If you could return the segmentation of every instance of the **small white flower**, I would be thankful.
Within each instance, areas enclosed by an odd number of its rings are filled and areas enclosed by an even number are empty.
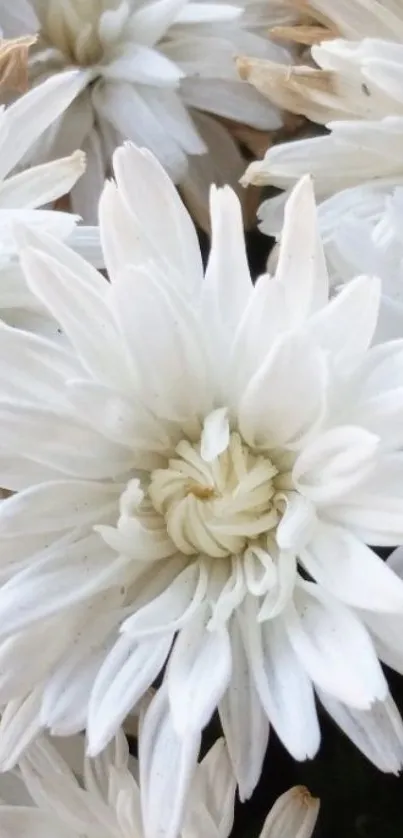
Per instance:
[[[60,115],[76,95],[79,83],[79,73],[74,70],[47,80],[0,112],[0,317],[9,323],[31,329],[51,332],[58,328],[54,321],[44,314],[43,308],[28,289],[19,266],[14,234],[16,223],[23,223],[36,229],[45,230],[54,236],[66,239],[80,252],[99,267],[103,266],[98,232],[95,228],[77,227],[78,217],[70,214],[49,209],[39,209],[68,193],[85,171],[85,153],[76,150],[68,157],[10,174],[21,161],[35,142]]]
[[[90,0],[30,0],[38,19],[38,43],[29,56],[32,82],[74,66],[78,68],[80,83],[75,97],[55,127],[39,145],[33,158],[37,161],[60,156],[80,145],[88,157],[87,172],[72,192],[72,207],[89,223],[95,223],[98,199],[111,164],[111,153],[126,138],[154,152],[177,183],[182,184],[190,203],[195,209],[208,202],[208,186],[213,181],[230,179],[236,184],[244,168],[243,158],[223,122],[227,119],[263,130],[279,128],[281,124],[279,113],[266,100],[240,80],[235,67],[235,57],[240,52],[269,56],[278,61],[288,61],[288,51],[269,42],[270,4],[260,0],[242,0],[238,3],[189,0]]]
[[[250,164],[242,183],[269,183],[288,189],[303,173],[310,172],[315,182],[320,228],[333,285],[343,282],[360,272],[370,270],[383,280],[383,298],[377,338],[403,336],[401,299],[402,293],[401,194],[403,183],[403,99],[401,82],[403,77],[403,12],[397,3],[362,2],[358,0],[334,5],[327,0],[314,0],[308,4],[313,14],[319,13],[332,32],[344,36],[313,45],[311,52],[315,66],[297,66],[289,70],[269,62],[243,60],[243,75],[259,90],[266,93],[278,105],[327,126],[331,132],[327,135],[283,144],[269,149],[263,160]],[[259,209],[262,231],[278,235],[281,229],[281,218],[286,195],[265,201]]]
[[[326,126],[330,134],[281,144],[269,148],[263,160],[251,163],[242,179],[243,183],[268,184],[287,189],[302,175],[309,172],[314,180],[316,197],[320,201],[341,191],[362,185],[368,189],[354,193],[352,200],[356,205],[358,195],[363,194],[360,212],[365,213],[365,202],[371,200],[372,181],[385,180],[398,186],[403,180],[403,10],[394,2],[378,2],[364,3],[358,0],[337,5],[326,0],[314,0],[309,5],[324,15],[334,30],[344,37],[324,41],[312,46],[311,53],[315,66],[295,67],[285,74],[281,65],[262,62],[245,62],[244,73],[258,90],[264,90],[278,105]],[[260,210],[263,218],[271,215],[270,201]]]
[[[3,557],[0,596],[0,704],[7,705],[0,727],[0,762],[9,766],[42,726],[63,735],[88,727],[90,753],[99,752],[167,663],[163,692],[167,708],[161,716],[159,693],[146,715],[149,749],[144,769],[158,810],[158,776],[169,776],[171,801],[187,792],[166,765],[165,720],[168,714],[182,743],[184,763],[195,761],[201,730],[218,707],[242,799],[250,795],[260,775],[270,722],[296,759],[315,755],[320,739],[314,692],[356,743],[382,770],[398,771],[403,759],[402,728],[378,660],[393,655],[396,669],[403,663],[396,645],[397,627],[403,619],[403,582],[367,545],[393,545],[403,540],[402,462],[403,343],[370,348],[378,316],[380,285],[376,279],[357,277],[331,303],[311,184],[301,181],[289,201],[276,277],[262,276],[253,288],[246,259],[240,205],[231,189],[212,190],[212,247],[205,278],[196,233],[172,183],[152,156],[127,145],[114,153],[115,182],[107,182],[100,204],[101,239],[111,284],[64,245],[31,230],[24,232],[21,258],[29,288],[60,325],[66,337],[63,347],[4,325],[0,327],[1,427],[0,483],[17,494],[0,505],[0,545]]]
[[[44,838],[49,835],[59,838],[92,838],[95,834],[101,838],[139,838],[145,834],[140,801],[148,798],[150,790],[138,784],[139,771],[137,761],[130,756],[124,734],[120,731],[114,740],[100,756],[93,760],[83,757],[83,740],[78,736],[58,743],[57,747],[44,736],[38,738],[21,761],[18,771],[0,776],[0,829],[2,838],[13,838],[22,834],[28,838]],[[178,823],[177,832],[188,838],[228,838],[232,829],[236,786],[224,741],[219,739],[194,771],[184,811]],[[311,796],[306,788],[297,785],[279,797],[267,816],[261,832],[261,838],[310,838],[319,813],[319,801]],[[160,820],[162,836],[167,834],[163,824],[171,819],[170,802],[167,797],[163,811],[154,811],[154,817]],[[175,741],[171,739],[171,771],[173,767]]]
[[[141,838],[145,834],[142,822],[141,797],[147,796],[146,790],[138,784],[139,771],[137,761],[129,755],[128,746],[124,734],[120,731],[108,748],[94,761],[83,757],[83,740],[77,737],[55,746],[43,735],[30,748],[14,774],[0,776],[0,833],[3,838],[12,838],[23,835],[27,838],[94,838]],[[185,807],[183,833],[188,838],[228,838],[232,828],[236,785],[224,741],[219,739],[194,771]],[[296,790],[291,790],[289,799],[275,818],[298,828],[315,819],[315,802],[298,795]],[[163,812],[158,813],[163,824],[163,815],[170,817],[168,798]],[[177,835],[182,824],[178,820],[178,829],[173,834]]]

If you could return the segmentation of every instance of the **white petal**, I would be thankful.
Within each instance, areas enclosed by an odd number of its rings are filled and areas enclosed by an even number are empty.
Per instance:
[[[36,626],[5,639],[0,645],[0,702],[3,704],[32,690],[49,672],[69,643],[70,636],[74,636],[76,618],[74,614],[63,622],[63,631],[60,630],[60,624],[57,620],[44,620]],[[35,649],[41,649],[41,655],[35,654]]]
[[[383,700],[387,693],[387,685],[369,636],[363,624],[354,613],[322,591],[318,586],[311,583],[301,582],[295,594],[295,606],[290,604],[284,614],[284,619],[289,640],[302,665],[317,686],[325,690],[334,697],[358,709],[368,709],[373,702],[378,699]]]
[[[326,394],[326,366],[324,354],[306,337],[288,332],[284,337],[277,339],[271,351],[248,385],[239,406],[239,424],[242,435],[249,444],[263,446],[270,449],[285,445],[298,447],[301,441],[313,428],[323,413]]]
[[[122,631],[136,639],[149,637],[156,634],[177,631],[191,618],[198,609],[204,598],[206,592],[207,582],[205,571],[196,561],[186,565],[182,571],[174,575],[173,579],[167,580],[160,594],[151,598],[141,607],[136,610],[122,625]]]
[[[31,744],[41,731],[40,714],[39,715],[41,687],[31,693],[25,698],[11,701],[3,711],[0,726],[0,771],[7,771],[14,767],[24,752]]]
[[[208,381],[202,331],[194,311],[181,295],[166,284],[165,277],[150,265],[147,269],[127,268],[111,286],[111,297],[118,322],[138,377],[146,405],[162,418],[184,421],[209,413],[211,406],[210,385]],[[158,335],[158,341],[150,339],[150,335]]]
[[[130,43],[126,46],[122,46],[118,54],[111,63],[104,65],[102,74],[103,78],[119,81],[127,81],[137,85],[160,86],[164,88],[178,87],[180,79],[184,77],[183,71],[160,51],[136,44]]]
[[[92,128],[92,121],[89,130],[81,144],[82,151],[86,154],[86,165],[84,173],[71,190],[70,197],[71,209],[79,215],[85,224],[94,225],[98,222],[98,207],[99,197],[103,189],[106,173],[105,161],[99,132],[95,126]],[[96,267],[103,267],[102,261]],[[70,112],[68,116],[70,127]],[[91,113],[92,118],[92,109],[90,105]]]
[[[258,624],[256,613],[257,605],[248,597],[245,617],[242,621],[242,631],[256,688],[263,706],[280,739],[295,759],[302,760],[313,757],[319,748],[320,734],[315,705],[314,695],[311,682],[295,654],[287,638],[281,618]],[[294,701],[298,694],[298,702]]]
[[[403,614],[403,583],[373,551],[359,540],[346,529],[319,521],[314,535],[309,544],[300,554],[300,558],[306,569],[313,579],[325,588],[334,596],[351,606],[382,612]]]
[[[217,458],[228,446],[230,433],[229,422],[226,408],[219,408],[208,415],[204,422],[201,440],[201,458],[207,462],[211,462]]]
[[[12,577],[0,590],[0,633],[3,637],[8,635],[56,613],[61,609],[68,609],[72,606],[88,599],[97,593],[119,584],[124,585],[127,579],[127,568],[131,561],[121,556],[114,558],[97,537],[91,536],[69,547],[55,547],[52,555],[52,547],[48,554]]]
[[[310,838],[313,832],[319,812],[320,803],[318,799],[311,796],[305,787],[298,786],[291,789],[279,797],[270,811],[266,819],[261,832],[259,838],[284,838],[284,836],[296,836],[296,838]]]
[[[232,662],[232,673],[228,688],[219,705],[220,718],[231,760],[232,768],[237,779],[241,801],[249,799],[260,777],[268,740],[269,724],[257,693],[247,654],[244,646],[236,615],[230,623],[230,631]]]
[[[320,690],[319,695],[322,703],[331,716],[352,741],[380,771],[393,773],[397,775],[403,767],[403,723],[398,709],[390,696],[383,702],[376,702],[371,709],[364,711],[349,707],[337,701]]]
[[[167,682],[172,718],[175,729],[181,737],[193,736],[193,732],[201,730],[207,725],[230,680],[232,663],[231,650],[227,628],[222,627],[210,632],[207,628],[209,618],[208,607],[200,609],[179,633],[172,651],[167,671]],[[208,672],[208,679],[204,676]]]
[[[113,126],[121,143],[126,138],[136,145],[150,150],[159,160],[175,182],[179,182],[185,173],[187,163],[185,154],[165,125],[160,123],[148,99],[146,86],[136,85],[126,81],[111,81],[94,87],[92,93],[92,100],[101,122],[105,121]]]
[[[95,756],[104,749],[128,714],[136,705],[159,674],[168,655],[173,636],[169,634],[161,638],[143,641],[137,645],[128,635],[121,636],[101,667],[93,687],[89,704],[87,733],[88,739],[88,755]]]
[[[176,838],[181,827],[184,811],[200,745],[200,734],[195,730],[184,739],[178,737],[173,727],[166,687],[162,686],[151,702],[140,724],[139,743],[140,782],[144,828],[149,838]]]
[[[150,2],[136,9],[132,20],[135,33],[139,43],[143,43],[153,45],[162,39],[165,33],[176,19],[182,8],[185,4],[185,0],[150,0]]]
[[[0,207],[10,208],[34,208],[42,206],[53,201],[69,192],[77,180],[83,173],[85,169],[85,156],[82,151],[77,151],[68,157],[28,169],[9,178],[0,185]]]
[[[327,513],[331,519],[352,530],[364,542],[381,546],[393,546],[403,541],[403,486],[402,481],[403,455],[399,452],[380,458],[376,466],[362,485],[349,493],[340,497],[339,501],[327,509]]]
[[[341,363],[357,363],[362,357],[370,345],[376,328],[380,301],[381,283],[378,278],[360,277],[348,283],[329,304],[312,317],[309,323],[309,333]],[[359,321],[360,329],[356,328]]]
[[[96,249],[96,261],[100,260],[101,255],[99,232],[98,228],[76,226],[71,234],[70,245],[63,243],[42,229],[38,231],[26,226],[18,225],[16,233],[16,240],[21,251],[26,247],[31,247],[36,250],[44,251],[80,277],[96,293],[106,293],[108,286],[104,281],[104,277],[92,265],[91,259],[87,259],[86,253],[79,255],[82,246],[89,240],[92,249]],[[102,260],[98,268],[103,268],[104,264]],[[60,215],[69,215],[67,212]],[[54,210],[49,214],[54,215]],[[74,246],[77,252],[73,248]]]
[[[116,587],[94,597],[90,602],[80,609],[78,627],[71,633],[69,646],[59,660],[57,666],[47,677],[44,687],[41,709],[41,722],[54,732],[58,731],[62,736],[69,735],[83,729],[87,723],[88,702],[95,679],[116,640],[117,627],[123,616],[119,609],[123,602],[125,591]]]
[[[316,524],[317,518],[314,504],[308,499],[295,492],[288,492],[286,498],[286,507],[282,517],[277,528],[276,537],[277,543],[281,550],[290,550],[297,554],[310,539],[316,528]]]
[[[7,440],[7,455],[16,457],[16,466],[23,474],[23,465],[20,458],[24,457],[45,465],[44,478],[60,476],[88,480],[118,479],[122,474],[126,475],[129,469],[135,465],[129,450],[101,436],[94,430],[77,421],[66,409],[37,407],[30,402],[18,399],[0,402],[0,422],[4,436]],[[32,473],[28,464],[28,474]]]
[[[4,178],[7,173],[19,162],[27,151],[53,121],[64,112],[69,105],[86,85],[88,80],[88,72],[80,69],[55,74],[20,97],[6,110],[3,118],[8,130],[4,132],[0,144],[0,179]]]
[[[227,330],[230,336],[240,320],[252,292],[252,285],[246,253],[241,206],[236,194],[228,186],[218,190],[213,185],[210,192],[210,205],[212,232],[212,241],[202,294],[203,304],[207,321],[210,317],[216,325]]]
[[[137,149],[128,142],[114,153],[113,162],[118,189],[123,200],[130,211],[132,220],[132,264],[138,264],[145,259],[154,258],[170,271],[174,270],[177,286],[188,296],[199,292],[203,274],[203,270],[198,240],[194,226],[171,180],[153,155],[144,149]],[[107,238],[112,218],[105,217],[105,229],[102,234]]]
[[[294,325],[302,322],[311,314],[327,302],[328,294],[328,279],[323,250],[320,239],[318,222],[312,183],[310,177],[304,177],[297,184],[286,204],[276,276],[276,280],[284,284],[289,311]]]
[[[73,481],[57,481],[41,484],[14,495],[0,504],[0,536],[12,537],[13,535],[45,532],[50,533],[67,530],[71,527],[79,527],[94,523],[103,518],[116,509],[120,487],[101,483],[71,480]]]
[[[236,397],[243,393],[250,379],[263,363],[278,336],[285,331],[288,325],[284,288],[281,284],[274,281],[267,273],[257,279],[250,297],[232,341],[231,352],[231,364],[228,374],[231,390]]]
[[[347,426],[338,426],[320,434],[312,442],[308,442],[293,466],[293,481],[297,489],[306,497],[317,503],[325,505],[332,503],[362,482],[374,467],[379,438],[361,427]]]
[[[74,272],[62,262],[45,252],[40,252],[27,247],[21,255],[21,261],[29,286],[60,323],[74,347],[84,366],[99,380],[108,383],[115,382],[120,370],[126,368],[125,360],[119,341],[118,334],[105,298],[108,286],[100,274],[98,291],[86,281],[86,272]]]
[[[0,323],[0,379],[3,399],[9,397],[22,401],[32,400],[38,404],[61,403],[63,398],[61,394],[66,379],[77,376],[79,367],[74,356],[54,341],[48,340],[40,336],[23,332]]]
[[[186,821],[182,833],[183,835],[194,834],[200,834],[200,818],[204,817],[207,821],[210,833],[227,838],[232,830],[234,818],[234,807],[236,787],[236,781],[232,769],[225,740],[221,737],[214,744],[197,768],[191,790]]]

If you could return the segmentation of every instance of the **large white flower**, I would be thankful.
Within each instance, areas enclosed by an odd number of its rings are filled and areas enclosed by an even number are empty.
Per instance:
[[[168,661],[165,677],[171,720],[189,758],[197,749],[201,730],[217,706],[243,798],[250,794],[260,774],[270,723],[297,760],[316,754],[320,739],[314,693],[380,769],[397,771],[403,759],[402,729],[377,657],[379,631],[384,649],[399,661],[395,624],[403,619],[403,583],[366,544],[392,545],[403,540],[402,386],[403,344],[370,348],[381,293],[377,279],[357,278],[328,304],[328,281],[318,235],[310,180],[299,183],[288,205],[276,278],[262,277],[253,288],[246,259],[239,201],[230,189],[212,192],[212,248],[205,278],[195,231],[172,183],[152,156],[128,145],[114,153],[115,182],[107,183],[100,202],[101,237],[111,284],[64,245],[27,229],[23,235],[22,262],[29,287],[67,335],[64,347],[4,325],[0,327],[1,421],[0,483],[17,493],[0,506],[1,587],[0,592],[0,703],[8,704],[0,726],[0,760],[8,766],[43,725],[62,735],[88,727],[90,753],[99,752]],[[147,771],[158,778],[167,759],[164,737],[155,733]]]
[[[95,760],[83,759],[82,743],[73,739],[63,749],[65,756],[44,736],[31,746],[20,764],[18,774],[0,777],[0,831],[3,838],[11,838],[22,835],[32,838],[92,838],[95,834],[101,838],[139,838],[144,835],[140,797],[146,796],[146,789],[138,784],[139,771],[137,761],[130,757],[124,734],[120,731],[108,748]],[[220,739],[197,767],[186,803],[184,834],[190,838],[202,838],[207,834],[213,838],[227,838],[232,828],[236,785],[223,739]],[[282,813],[284,823],[297,826],[307,824],[309,816],[313,827],[317,816],[318,802],[291,789]],[[170,818],[167,799],[166,810],[164,814]]]
[[[260,0],[243,0],[239,3],[187,0],[87,0],[30,0],[38,19],[39,42],[31,53],[30,65],[32,82],[77,65],[80,73],[80,89],[55,130],[48,132],[46,143],[41,142],[34,159],[45,160],[66,154],[78,145],[88,154],[88,170],[72,194],[73,211],[81,213],[88,223],[94,223],[98,199],[110,166],[112,150],[126,138],[153,151],[177,183],[181,183],[192,206],[196,209],[207,202],[209,184],[216,179],[237,181],[244,167],[239,150],[221,120],[226,119],[264,130],[277,128],[282,124],[277,109],[238,78],[235,65],[235,55],[248,49],[253,55],[270,56],[279,61],[288,60],[286,50],[269,42],[266,33],[270,20],[270,6]]]
[[[76,96],[80,84],[79,71],[74,70],[47,80],[0,112],[0,316],[9,323],[35,329],[57,329],[57,324],[44,315],[43,308],[28,290],[19,265],[14,235],[15,223],[20,222],[68,240],[76,249],[99,267],[103,266],[97,228],[77,227],[78,217],[68,213],[49,209],[39,209],[68,193],[85,171],[85,154],[81,151],[75,151],[68,157],[10,174],[21,161],[30,148],[43,133],[60,115]]]
[[[137,779],[139,773],[136,760],[129,756],[127,744],[123,733],[119,732],[113,743],[95,760],[82,759],[82,743],[76,737],[63,744],[64,758],[60,752],[61,742],[57,748],[43,736],[32,746],[20,764],[18,773],[1,776],[0,781],[0,827],[2,838],[12,838],[23,835],[28,838],[91,838],[96,834],[100,838],[139,838],[144,834],[140,798],[147,797],[147,791],[142,784],[142,773],[140,764],[140,788]],[[211,749],[196,769],[187,801],[182,834],[188,838],[228,838],[233,824],[235,785],[225,744],[221,738]],[[313,798],[304,787],[296,786],[277,799],[267,817],[261,833],[266,838],[310,838],[319,813],[319,801]],[[167,798],[163,811],[154,813],[162,821],[172,818]],[[84,779],[79,784],[77,776]]]

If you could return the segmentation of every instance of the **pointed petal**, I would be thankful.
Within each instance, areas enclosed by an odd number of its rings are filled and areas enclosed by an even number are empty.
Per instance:
[[[359,362],[369,347],[374,335],[378,317],[381,293],[381,281],[375,277],[359,277],[350,281],[326,306],[313,316],[309,323],[309,332],[320,345],[334,356],[344,365]],[[356,329],[359,317],[360,328]]]
[[[312,583],[301,582],[295,594],[294,605],[290,604],[284,614],[284,621],[289,640],[302,665],[317,686],[325,690],[334,697],[358,709],[368,709],[375,700],[383,700],[386,696],[388,687],[369,635],[363,624],[354,613]]]
[[[119,726],[133,709],[159,674],[164,665],[174,636],[169,634],[158,639],[145,640],[138,644],[126,635],[121,636],[101,667],[93,687],[89,704],[87,733],[88,739],[88,748],[87,753],[91,756],[96,756],[105,748],[115,734]]]
[[[315,311],[326,304],[328,297],[328,277],[322,245],[320,240],[317,213],[312,183],[311,179],[307,176],[302,178],[293,190],[286,204],[276,276],[276,280],[284,284],[290,315],[295,325],[301,323]]]
[[[40,721],[40,709],[41,687],[32,692],[26,697],[22,699],[16,699],[8,703],[2,714],[0,725],[0,771],[7,771],[14,767],[24,752],[28,748],[38,735],[42,728]]]
[[[151,838],[176,838],[180,830],[188,797],[189,789],[195,769],[201,739],[200,734],[194,731],[184,739],[178,737],[173,727],[166,687],[163,685],[152,700],[141,721],[139,733],[139,748],[140,782],[143,819],[145,834]]]
[[[193,736],[194,731],[201,731],[209,721],[230,680],[232,664],[231,649],[227,629],[222,627],[210,632],[207,628],[210,616],[208,606],[199,609],[189,622],[181,630],[176,640],[170,659],[166,675],[172,718],[175,729],[181,737]],[[208,678],[204,677],[206,672],[209,672]]]
[[[254,680],[236,616],[233,617],[230,626],[232,665],[232,674],[227,690],[221,700],[219,706],[220,718],[231,760],[232,767],[238,783],[240,800],[244,801],[250,797],[259,779],[268,742],[269,724],[256,690]]]
[[[306,336],[288,333],[281,338],[277,339],[271,351],[246,388],[239,406],[239,424],[242,435],[249,444],[262,446],[271,449],[285,445],[298,447],[302,440],[312,429],[323,413],[325,402],[327,374],[325,358],[321,351]]]
[[[346,529],[326,523],[319,522],[308,546],[302,550],[300,558],[309,574],[332,595],[351,606],[381,612],[403,614],[403,583],[374,552]]]
[[[7,128],[0,142],[0,181],[4,178],[12,168],[17,165],[28,150],[51,123],[59,117],[87,84],[89,76],[87,71],[74,69],[55,74],[30,90],[25,95],[18,98],[5,112],[3,116],[3,123]],[[29,123],[30,131],[26,128]]]
[[[370,709],[365,711],[346,706],[319,690],[320,700],[330,715],[351,740],[380,771],[398,775],[403,766],[403,723],[399,711],[390,695],[385,701],[378,701]]]
[[[246,603],[246,614],[242,621],[242,631],[256,688],[263,706],[280,739],[296,760],[302,760],[313,757],[319,748],[320,734],[312,685],[310,680],[297,658],[288,640],[281,618],[258,624],[256,612],[258,606],[249,596]],[[295,694],[299,695],[299,701],[295,702]]]
[[[218,190],[213,185],[210,192],[210,206],[212,230],[212,240],[208,264],[202,290],[202,298],[206,319],[210,317],[219,329],[219,325],[231,334],[240,321],[252,291],[252,283],[246,253],[241,206],[235,193],[229,186]]]

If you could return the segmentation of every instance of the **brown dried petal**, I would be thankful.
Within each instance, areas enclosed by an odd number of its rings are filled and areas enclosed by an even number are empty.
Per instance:
[[[334,94],[334,76],[332,72],[305,66],[290,67],[261,59],[251,59],[242,56],[237,59],[237,69],[242,79],[246,80],[271,101],[279,107],[289,112],[307,117],[316,121],[321,121],[316,111],[321,111],[329,107],[330,99]]]
[[[29,48],[36,42],[36,36],[24,36],[13,39],[0,39],[0,89],[3,91],[11,91],[24,92],[28,86],[28,73],[27,69]]]

